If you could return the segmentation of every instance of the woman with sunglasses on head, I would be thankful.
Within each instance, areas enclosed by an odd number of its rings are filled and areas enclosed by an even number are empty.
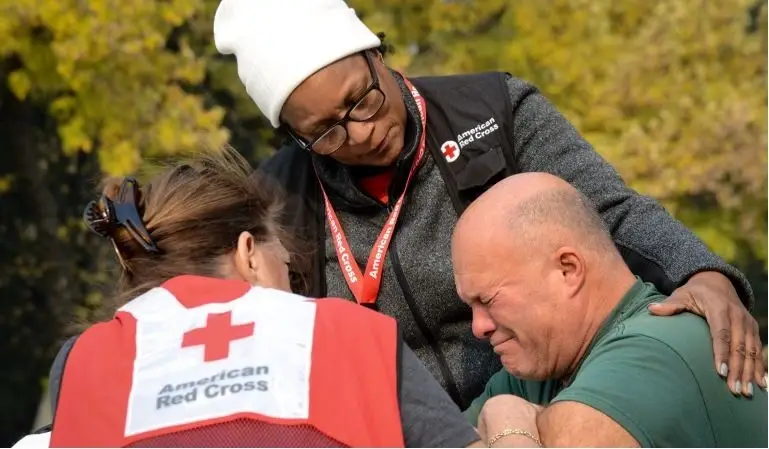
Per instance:
[[[288,270],[290,238],[276,224],[282,207],[277,194],[253,176],[251,168],[234,150],[205,155],[167,169],[142,188],[133,178],[108,182],[103,197],[87,206],[84,217],[91,230],[112,241],[121,266],[118,294],[107,308],[112,318],[95,324],[65,345],[53,366],[51,384],[54,415],[53,424],[19,442],[16,446],[91,447],[458,447],[478,444],[478,435],[445,392],[402,341],[394,319],[342,299],[314,300],[291,293]]]

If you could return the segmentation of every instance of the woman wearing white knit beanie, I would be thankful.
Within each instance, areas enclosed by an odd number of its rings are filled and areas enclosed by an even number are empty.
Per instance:
[[[371,83],[367,65],[375,67],[379,80],[378,90],[371,91],[366,99],[368,110],[357,107],[351,118],[363,121],[377,112],[379,120],[372,133],[370,124],[361,124],[366,145],[356,145],[356,150],[335,155],[345,162],[372,165],[389,165],[398,154],[402,145],[406,112],[398,85],[374,51],[381,43],[379,38],[359,20],[354,10],[338,0],[223,0],[216,13],[214,23],[215,45],[222,54],[234,54],[237,60],[238,74],[249,95],[275,128],[288,121],[296,138],[309,140],[329,114],[336,115],[339,104],[348,104]],[[331,146],[341,142],[340,130],[312,146],[327,154],[337,151],[326,144],[331,136]],[[349,74],[360,72],[356,79],[348,78],[344,87],[336,84]],[[328,86],[343,87],[345,91],[330,92]],[[374,154],[372,146],[379,150]]]

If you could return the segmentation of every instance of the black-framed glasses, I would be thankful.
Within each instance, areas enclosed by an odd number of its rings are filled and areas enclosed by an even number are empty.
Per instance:
[[[287,132],[302,148],[313,151],[322,155],[330,155],[338,150],[348,138],[347,125],[348,121],[359,122],[365,122],[378,113],[384,102],[386,96],[379,86],[379,80],[369,51],[362,51],[363,55],[367,63],[372,81],[368,88],[358,98],[342,118],[320,133],[316,137],[309,141],[301,137],[287,125],[285,128]]]

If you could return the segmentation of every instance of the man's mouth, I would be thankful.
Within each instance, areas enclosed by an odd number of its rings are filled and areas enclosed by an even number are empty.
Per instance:
[[[503,350],[501,347],[502,346],[509,341],[515,339],[516,335],[513,333],[514,334],[500,341],[496,342],[492,342],[492,346],[494,351],[496,354],[500,355]]]

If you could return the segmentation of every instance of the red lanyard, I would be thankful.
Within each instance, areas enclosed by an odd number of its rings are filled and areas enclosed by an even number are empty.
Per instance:
[[[408,79],[403,79],[416,102],[419,110],[422,126],[422,131],[420,141],[402,193],[393,208],[371,251],[366,267],[366,271],[363,275],[353,255],[350,247],[339,221],[320,180],[321,190],[324,196],[326,215],[341,269],[349,287],[356,300],[359,304],[373,306],[379,293],[386,254],[389,247],[407,190],[412,178],[424,156],[425,150],[426,120],[426,104],[424,99]]]

